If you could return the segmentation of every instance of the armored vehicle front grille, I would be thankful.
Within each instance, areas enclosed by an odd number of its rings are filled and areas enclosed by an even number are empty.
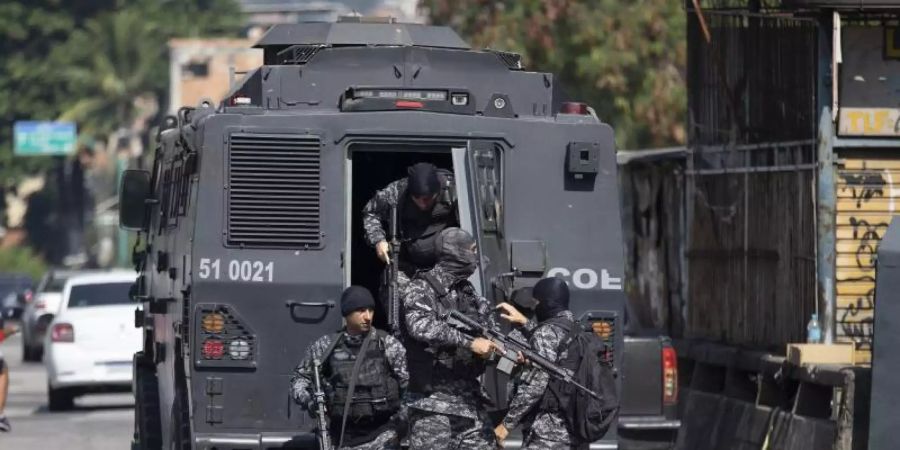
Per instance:
[[[227,198],[227,244],[232,245],[259,248],[319,248],[321,244],[320,215],[320,140],[318,136],[297,135],[251,134],[238,133],[230,135]]]

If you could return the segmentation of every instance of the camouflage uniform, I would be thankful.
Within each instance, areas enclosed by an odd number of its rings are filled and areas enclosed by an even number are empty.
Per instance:
[[[504,426],[510,430],[521,424],[525,430],[524,449],[547,449],[554,450],[571,448],[573,444],[564,418],[557,412],[539,410],[544,393],[547,389],[550,378],[546,372],[536,368],[526,368],[520,375],[514,396],[510,402],[509,410],[503,421]],[[539,324],[532,333],[529,343],[532,349],[542,356],[552,361],[559,361],[567,356],[567,349],[559,351],[560,345],[567,336],[569,331],[555,324]],[[574,321],[574,316],[570,311],[564,310],[556,316]]]
[[[441,191],[433,208],[426,212],[419,210],[405,194],[408,181],[405,177],[391,183],[377,192],[367,203],[363,209],[363,225],[367,243],[372,247],[382,240],[387,240],[387,233],[382,225],[390,223],[393,207],[399,208],[398,214],[399,218],[398,231],[405,241],[404,246],[409,245],[409,239],[418,237],[427,231],[430,225],[442,222],[448,227],[457,225],[457,221],[454,201]],[[428,269],[434,262],[418,262],[410,260],[404,262]],[[443,172],[443,182],[453,184],[452,175]],[[412,273],[407,266],[402,268],[402,270]],[[402,254],[403,259],[408,259],[408,255]]]
[[[383,223],[390,223],[392,208],[398,206],[401,193],[405,192],[407,183],[406,178],[402,178],[389,184],[384,188],[380,190],[368,201],[363,210],[363,225],[365,232],[366,241],[372,248],[379,242],[387,239],[387,233],[383,227]]]
[[[408,395],[410,411],[410,449],[492,449],[496,447],[496,441],[484,407],[487,396],[477,377],[483,372],[484,362],[469,350],[472,339],[448,325],[438,312],[427,310],[438,304],[438,295],[425,279],[417,278],[407,285],[402,293],[406,331],[409,338],[434,348],[455,349],[454,366],[472,368],[471,376],[463,377],[455,376],[452,370],[434,370],[431,383],[431,392],[416,392],[411,388]],[[474,291],[474,287],[467,281],[457,281],[439,265],[429,271],[445,287],[450,286],[445,302],[465,306],[482,321],[493,327],[498,327],[490,303]]]
[[[328,334],[319,338],[308,348],[305,356],[300,364],[295,368],[291,381],[291,395],[295,402],[303,406],[309,411],[314,411],[315,405],[312,393],[314,386],[312,370],[312,359],[318,359],[324,363],[324,354],[332,342],[333,334]],[[406,390],[409,379],[406,361],[406,349],[396,338],[386,333],[382,338],[382,342],[386,357],[393,372],[400,385],[401,393]],[[354,450],[399,449],[399,439],[396,430],[389,429],[379,434],[373,441],[355,446],[344,446],[343,449]],[[343,338],[344,340],[358,344],[364,339],[366,335],[351,335],[345,332]],[[320,380],[326,393],[330,388],[326,380],[323,376]],[[397,415],[398,419],[407,413],[401,410]],[[336,440],[335,447],[339,444]]]

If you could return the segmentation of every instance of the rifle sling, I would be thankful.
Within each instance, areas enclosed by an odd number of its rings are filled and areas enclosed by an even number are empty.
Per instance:
[[[373,328],[366,336],[359,351],[351,373],[351,380],[348,389],[347,397],[345,401],[342,418],[341,432],[340,433],[338,449],[343,448],[343,439],[345,432],[346,423],[352,401],[361,364],[365,357],[367,349],[371,341],[372,337],[376,335],[375,329]]]
[[[323,353],[319,358],[323,365],[328,359],[333,351],[343,338],[344,332],[338,332],[333,334],[332,341]]]

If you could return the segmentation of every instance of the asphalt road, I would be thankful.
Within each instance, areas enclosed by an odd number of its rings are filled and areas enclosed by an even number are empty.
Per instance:
[[[21,356],[21,334],[0,343],[0,348],[10,369],[10,386],[6,412],[12,426],[11,433],[0,433],[0,449],[7,450],[53,449],[82,450],[121,450],[130,448],[133,425],[133,397],[129,394],[108,394],[88,395],[75,399],[75,409],[64,412],[51,412],[47,410],[46,374],[42,363],[23,363]]]

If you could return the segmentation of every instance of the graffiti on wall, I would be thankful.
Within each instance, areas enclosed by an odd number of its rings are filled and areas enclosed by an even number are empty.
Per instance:
[[[871,361],[871,355],[874,321],[875,270],[878,246],[887,230],[892,215],[900,204],[900,161],[848,159],[840,172],[837,186],[836,259],[837,292],[836,319],[836,333],[838,342],[853,342],[857,349],[857,361],[866,362]]]

